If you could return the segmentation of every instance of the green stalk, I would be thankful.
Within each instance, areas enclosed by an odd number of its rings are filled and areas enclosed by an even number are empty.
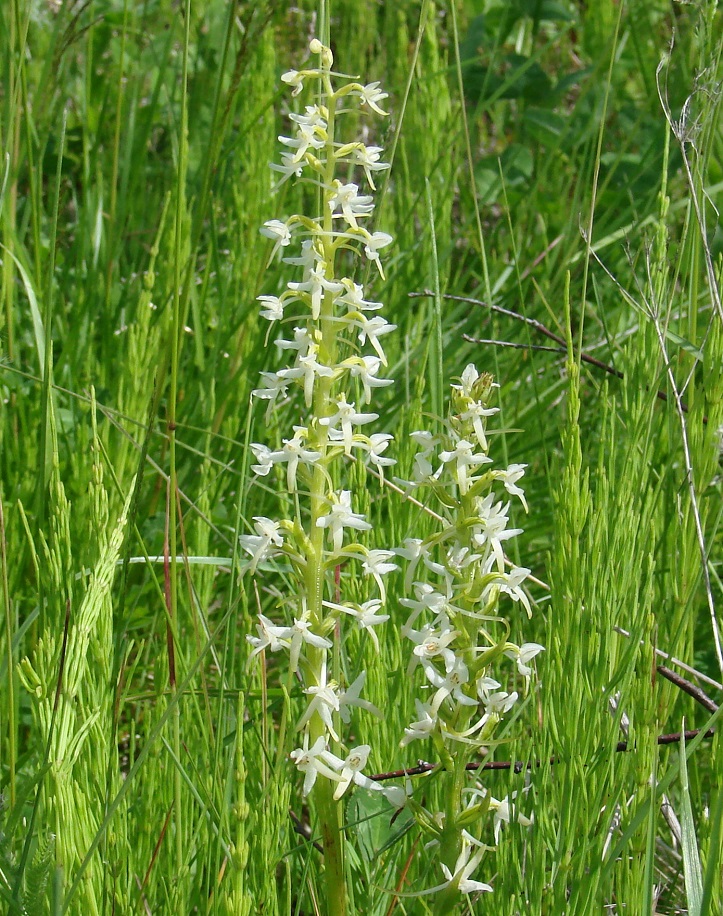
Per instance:
[[[445,814],[445,824],[442,837],[440,841],[440,859],[449,869],[452,874],[462,848],[462,833],[457,824],[461,812],[462,790],[464,786],[467,758],[461,752],[454,757],[454,769],[452,774],[452,784],[447,794],[447,802]],[[460,899],[460,893],[456,881],[437,894],[433,911],[436,916],[449,916]]]
[[[327,513],[327,473],[325,468],[328,443],[328,427],[315,424],[309,432],[314,438],[314,447],[323,455],[314,469],[310,494],[310,543],[305,576],[307,608],[312,625],[317,631],[323,621],[324,559],[324,528],[318,526],[317,520]],[[343,854],[343,839],[340,827],[338,806],[333,798],[334,787],[330,779],[320,776],[315,784],[314,795],[321,829],[324,852],[327,916],[346,916],[346,895]],[[328,201],[335,168],[334,129],[335,99],[329,77],[325,72],[324,87],[328,105],[325,186],[322,197],[326,276],[330,281],[334,276],[335,249],[331,235],[333,227],[332,213]],[[334,365],[336,354],[336,333],[334,319],[334,302],[332,293],[325,291],[319,319],[321,334],[319,358],[326,365]],[[319,378],[315,387],[312,412],[316,420],[329,416],[333,378]],[[315,649],[308,652],[313,682],[319,686],[327,660],[327,650]],[[310,721],[309,740],[311,745],[327,732],[319,714],[315,714]]]
[[[182,249],[183,211],[185,200],[185,172],[187,160],[187,92],[190,15],[190,0],[186,0],[184,33],[181,120],[178,154],[178,169],[174,250],[174,280],[172,325],[170,338],[171,350],[171,373],[168,415],[169,459],[170,464],[169,485],[170,492],[168,510],[169,517],[170,583],[169,676],[172,700],[177,700],[177,675],[175,668],[174,634],[178,636],[177,527],[177,503],[176,424],[180,323],[180,296]],[[181,903],[181,881],[184,870],[183,829],[183,787],[181,769],[176,765],[174,771],[174,801],[176,880],[176,902]],[[175,702],[172,724],[174,757],[178,762],[181,758],[180,717],[180,702]]]
[[[7,747],[7,765],[9,776],[9,796],[10,808],[14,807],[16,800],[16,764],[17,756],[16,737],[17,729],[15,687],[16,677],[13,654],[13,634],[15,630],[8,584],[7,567],[5,522],[4,516],[2,486],[0,484],[0,581],[2,585],[2,597],[6,631],[8,675],[7,682],[7,724],[8,728]]]
[[[117,87],[112,163],[111,171],[108,228],[108,256],[106,268],[103,320],[104,343],[107,336],[107,331],[109,324],[113,286],[113,275],[115,264],[117,203],[118,199],[118,181],[121,135],[121,131],[123,123],[124,81],[127,32],[128,32],[128,0],[124,0],[122,29],[121,33],[120,54]]]
[[[248,859],[248,844],[246,838],[246,827],[249,814],[249,807],[245,797],[246,793],[246,768],[244,760],[244,721],[245,695],[243,691],[239,691],[236,709],[236,775],[237,797],[233,812],[236,822],[236,831],[234,849],[234,862],[233,885],[237,905],[241,906],[244,899],[246,870]]]
[[[446,768],[445,782],[452,782],[447,786],[446,797],[445,823],[440,845],[440,859],[453,874],[455,865],[462,849],[462,832],[457,823],[462,811],[462,792],[465,782],[467,764],[473,755],[475,747],[461,744],[452,757],[453,765],[451,772]],[[436,898],[433,913],[437,916],[446,916],[453,911],[460,898],[460,893],[456,881],[439,893]],[[467,493],[459,497],[457,520],[460,533],[464,533],[464,539],[467,547],[471,550],[473,546],[465,521],[475,515],[474,500]],[[477,711],[477,707],[457,709],[453,724],[456,730],[463,731],[467,728],[472,717]],[[468,645],[473,646],[477,643],[470,629],[470,624],[467,618],[459,617],[455,622],[455,627],[463,626]],[[465,574],[467,588],[472,585],[472,567],[468,567]],[[474,650],[469,650],[465,661],[471,667],[474,661]],[[465,601],[462,605],[467,605],[472,611],[474,602]]]

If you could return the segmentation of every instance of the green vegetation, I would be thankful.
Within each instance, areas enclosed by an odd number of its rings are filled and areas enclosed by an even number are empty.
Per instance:
[[[8,0],[0,5],[0,488],[0,911],[15,914],[325,914],[321,830],[290,758],[306,699],[273,653],[246,665],[259,612],[274,617],[293,580],[281,563],[255,578],[239,575],[254,517],[293,516],[292,497],[252,472],[252,441],[278,447],[298,417],[288,404],[267,416],[250,392],[280,361],[255,297],[280,293],[290,276],[258,229],[268,220],[314,210],[315,193],[289,181],[272,193],[281,135],[308,98],[291,98],[279,75],[306,60],[327,4],[149,0]],[[518,798],[519,810],[471,877],[495,888],[455,912],[500,914],[686,913],[702,916],[723,912],[723,751],[715,706],[721,699],[723,339],[723,248],[722,15],[715,0],[671,4],[665,0],[439,0],[331,0],[331,42],[339,68],[389,92],[385,121],[345,115],[350,131],[367,129],[392,169],[378,174],[374,227],[395,237],[384,253],[385,280],[362,264],[356,273],[399,330],[383,338],[393,385],[374,392],[380,427],[395,436],[387,479],[409,479],[416,448],[408,436],[445,415],[448,387],[471,361],[500,384],[489,449],[499,467],[524,463],[528,513],[513,499],[509,518],[525,532],[508,545],[510,561],[532,568],[532,619],[509,601],[510,641],[541,643],[531,690],[496,734],[483,762],[516,761],[521,765],[477,774],[491,796]],[[396,818],[381,794],[353,788],[342,807],[349,914],[435,913],[435,896],[417,896],[445,878],[407,806]],[[367,669],[365,696],[384,713],[381,721],[353,717],[354,742],[373,748],[365,772],[383,773],[438,759],[432,742],[399,746],[414,713],[402,570],[389,575],[379,650],[353,632],[334,661],[345,672]],[[356,505],[373,527],[357,533],[370,550],[432,535],[438,522],[356,462],[346,468]],[[444,781],[437,772],[412,777],[413,800],[431,811],[445,810]],[[709,694],[708,708],[656,669],[660,664]],[[362,585],[348,576],[346,600],[366,601]],[[524,677],[512,674],[504,689],[524,691]],[[702,730],[661,745],[658,736]]]

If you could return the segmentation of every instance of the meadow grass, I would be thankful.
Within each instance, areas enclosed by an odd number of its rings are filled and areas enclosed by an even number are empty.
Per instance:
[[[310,192],[289,182],[273,195],[270,168],[292,109],[278,76],[303,60],[321,19],[317,3],[9,0],[0,6],[0,382],[0,548],[3,626],[0,638],[0,910],[10,913],[306,914],[326,911],[317,826],[289,757],[303,699],[270,653],[260,667],[246,664],[257,612],[269,613],[293,584],[282,564],[255,579],[240,576],[240,540],[254,518],[288,508],[268,480],[251,475],[249,442],[278,444],[292,421],[288,407],[270,415],[249,398],[261,371],[277,368],[255,298],[280,291],[287,279],[258,227],[281,213],[304,212]],[[521,764],[479,775],[496,799],[526,789],[520,810],[535,813],[532,827],[510,823],[476,875],[495,889],[458,910],[493,914],[720,913],[723,909],[723,759],[717,723],[723,667],[720,644],[723,389],[721,52],[722,16],[715,2],[548,2],[335,0],[331,5],[331,42],[342,70],[383,83],[391,118],[370,130],[392,168],[380,178],[375,226],[396,239],[385,260],[386,280],[364,276],[399,331],[385,340],[393,385],[374,401],[384,429],[394,433],[395,474],[406,479],[414,456],[408,434],[444,413],[449,384],[471,360],[500,383],[493,453],[500,465],[523,462],[529,511],[511,510],[523,532],[509,558],[534,570],[532,621],[514,604],[511,638],[542,643],[532,690],[483,760]],[[343,809],[349,912],[374,915],[433,913],[434,898],[414,895],[442,880],[437,861],[407,810],[394,819],[379,797],[357,790]],[[385,773],[435,758],[431,745],[398,746],[414,710],[402,637],[404,575],[391,575],[380,653],[352,633],[338,662],[344,670],[368,669],[367,689],[383,720],[354,722],[356,743],[372,745],[368,772]],[[348,470],[360,507],[373,522],[367,545],[382,548],[433,532],[434,519],[356,464]],[[415,795],[431,809],[444,807],[439,773],[413,778]],[[656,668],[670,668],[714,700],[707,708]],[[695,729],[700,733],[660,745],[659,736]],[[362,601],[361,584],[349,581],[349,597]]]

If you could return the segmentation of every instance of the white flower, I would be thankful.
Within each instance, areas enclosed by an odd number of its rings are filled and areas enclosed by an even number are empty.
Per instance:
[[[281,75],[281,80],[285,83],[293,87],[292,97],[298,96],[303,89],[303,80],[306,74],[304,71],[299,71],[292,69]]]
[[[362,515],[354,513],[351,509],[351,492],[347,490],[342,490],[331,506],[328,514],[317,519],[317,527],[329,528],[332,535],[334,552],[338,552],[342,546],[344,528],[352,528],[358,530],[369,530],[372,526],[366,521]]]
[[[530,574],[531,570],[523,567],[513,567],[508,574],[500,575],[499,587],[501,591],[509,595],[513,600],[522,603],[526,610],[528,618],[532,616],[532,612],[528,598],[521,586],[524,581]]]
[[[304,272],[312,270],[316,264],[324,262],[323,253],[319,251],[317,242],[313,239],[304,239],[301,244],[301,255],[294,257],[289,256],[282,258],[282,263],[294,266],[301,266],[304,270]]]
[[[367,237],[364,249],[365,254],[368,259],[375,262],[382,278],[385,279],[385,277],[379,256],[378,251],[392,243],[393,238],[386,233],[378,231]]]
[[[437,722],[437,716],[432,711],[428,704],[424,704],[415,698],[415,704],[419,720],[411,723],[409,727],[405,728],[405,733],[400,742],[400,746],[403,747],[415,740],[428,738],[433,732]]]
[[[425,430],[419,430],[411,433],[410,437],[421,450],[422,454],[427,455],[431,454],[439,443],[439,438],[430,432]]]
[[[243,535],[239,537],[239,545],[253,557],[247,570],[252,574],[255,572],[257,565],[270,555],[272,545],[280,548],[283,544],[283,537],[280,532],[280,524],[265,517],[254,517],[256,535]]]
[[[352,748],[346,759],[342,762],[339,782],[333,796],[336,801],[341,797],[352,782],[366,788],[380,788],[361,773],[367,761],[371,748],[368,744]]]
[[[325,131],[327,127],[328,115],[328,109],[324,106],[315,105],[305,106],[305,114],[291,113],[289,116],[291,120],[300,126],[307,128],[315,128],[321,131]]]
[[[367,339],[376,352],[384,366],[388,365],[384,351],[379,343],[378,338],[395,330],[397,326],[388,322],[382,316],[375,316],[370,320],[361,315],[360,318],[352,323],[359,327],[358,339],[363,346]]]
[[[501,830],[503,823],[509,823],[513,820],[522,826],[527,827],[531,826],[534,820],[533,816],[528,817],[520,813],[510,802],[509,796],[507,796],[499,802],[497,799],[491,798],[490,807],[494,812],[494,833],[495,843],[498,844]],[[516,799],[517,792],[513,792],[511,798]]]
[[[260,476],[267,476],[273,467],[272,452],[268,447],[262,444],[252,443],[250,447],[258,463],[258,464],[250,466],[253,472]]]
[[[425,455],[418,453],[415,455],[412,480],[406,483],[411,487],[416,487],[428,484],[438,479],[443,468],[443,464],[436,472],[430,461]]]
[[[470,875],[477,869],[484,855],[485,849],[479,849],[470,859],[471,845],[463,841],[462,849],[455,864],[455,869],[453,874],[444,863],[441,867],[447,880],[446,886],[454,884],[462,894],[469,894],[475,891],[492,892],[493,890],[490,885],[470,879]]]
[[[399,569],[398,565],[390,561],[395,554],[391,551],[379,549],[369,551],[362,564],[362,572],[366,575],[371,575],[375,580],[379,589],[382,601],[386,601],[386,591],[384,582],[382,577],[393,571]]]
[[[377,113],[386,117],[388,113],[381,109],[377,103],[389,97],[388,94],[379,89],[380,83],[376,81],[358,88],[357,93],[363,104],[367,104]]]
[[[432,711],[436,713],[444,701],[450,696],[463,706],[477,706],[477,698],[470,697],[463,692],[463,686],[469,682],[469,670],[461,658],[455,657],[453,665],[443,677],[430,663],[424,666],[426,679],[437,689],[431,704]]]
[[[289,245],[291,240],[291,234],[288,225],[284,222],[277,220],[269,220],[263,224],[259,231],[263,235],[274,241],[275,243],[271,256],[272,259],[280,247],[285,247]]]
[[[340,364],[344,368],[348,368],[352,377],[358,377],[362,384],[363,392],[362,403],[368,403],[371,399],[371,388],[384,387],[393,384],[393,380],[389,379],[379,379],[376,374],[379,370],[381,366],[381,360],[375,356],[365,356],[363,357],[351,357]]]
[[[467,469],[475,470],[484,464],[491,463],[491,459],[483,453],[475,454],[473,444],[463,439],[457,442],[454,450],[441,452],[439,457],[444,464],[456,462],[455,479],[459,487],[460,494],[465,495],[474,481],[474,477],[468,477]]]
[[[524,491],[515,483],[524,475],[524,471],[527,466],[526,464],[512,464],[504,471],[495,472],[495,477],[503,482],[503,484],[508,493],[519,497],[526,511],[528,511],[528,506],[525,498]]]
[[[460,419],[464,422],[472,422],[479,445],[483,450],[487,451],[488,445],[482,420],[497,413],[500,408],[486,408],[482,402],[475,399],[475,385],[480,376],[474,364],[468,364],[460,379],[461,385],[453,385],[452,388],[467,402],[465,410],[460,414]]]
[[[348,724],[351,720],[351,715],[349,711],[349,707],[354,706],[365,709],[378,718],[382,718],[382,714],[377,707],[369,701],[361,699],[361,694],[366,678],[366,670],[362,672],[347,689],[339,694],[339,713],[343,723]]]
[[[261,302],[265,307],[260,312],[260,316],[265,318],[270,321],[278,321],[282,320],[283,316],[284,300],[278,297],[271,295],[265,295],[257,297],[257,301]]]
[[[474,399],[476,393],[475,388],[477,382],[480,378],[479,373],[474,364],[470,363],[466,367],[460,378],[461,385],[451,385],[452,389],[457,392],[465,398]],[[499,384],[492,382],[490,376],[487,388],[499,388]]]
[[[326,749],[326,740],[324,736],[320,736],[311,748],[308,748],[309,735],[307,731],[304,737],[303,747],[292,751],[290,756],[299,770],[305,774],[303,790],[303,796],[306,797],[311,791],[319,774],[338,782],[340,778],[338,774],[329,764],[326,759],[329,753]]]
[[[508,520],[509,503],[503,506],[502,502],[494,502],[494,494],[490,492],[483,500],[477,502],[477,510],[479,522],[479,527],[474,536],[475,543],[481,547],[488,545],[492,550],[500,571],[504,570],[504,555],[501,543],[521,533],[523,529],[507,529]]]
[[[252,395],[259,399],[264,399],[269,401],[269,403],[266,414],[268,418],[278,396],[283,398],[287,396],[288,386],[288,381],[276,373],[268,372],[261,372],[261,378],[266,387],[252,390]]]
[[[439,592],[427,583],[414,582],[414,587],[416,599],[401,599],[400,604],[411,609],[412,613],[401,629],[402,636],[408,637],[413,631],[412,627],[418,616],[424,611],[430,611],[437,617],[441,617],[447,607],[448,599],[445,595]],[[401,549],[397,548],[394,553],[403,557],[408,553],[414,555],[416,549],[420,550],[419,556],[421,557],[426,549],[421,541],[417,544],[416,539],[407,539],[404,543],[408,546],[403,554]]]
[[[320,681],[318,685],[305,688],[304,693],[313,698],[297,725],[297,730],[301,730],[314,714],[318,714],[327,730],[334,739],[339,742],[339,738],[334,728],[332,714],[339,711],[340,703],[335,683],[327,684],[326,662],[322,664]]]
[[[369,460],[378,470],[381,478],[383,479],[383,468],[395,465],[396,459],[381,456],[386,449],[393,438],[390,434],[376,433],[369,437],[360,437],[357,446],[368,453]]]
[[[299,463],[310,466],[320,459],[320,453],[303,447],[309,431],[304,427],[294,427],[294,436],[288,440],[283,440],[282,449],[274,453],[278,461],[287,463],[287,483],[290,493],[296,489],[296,471]]]
[[[338,605],[328,602],[323,602],[328,606],[333,607],[355,618],[360,627],[368,632],[371,638],[377,652],[380,650],[378,638],[372,627],[377,626],[389,620],[389,615],[381,615],[377,613],[382,607],[382,601],[378,599],[372,599],[362,604]]]
[[[477,679],[476,684],[477,691],[479,696],[484,702],[491,692],[498,690],[501,686],[500,683],[487,675],[482,675]]]
[[[506,656],[516,661],[518,670],[521,675],[528,678],[532,675],[532,669],[528,663],[541,652],[546,650],[542,645],[535,643],[525,643],[519,647],[515,647],[505,652]]]
[[[372,212],[374,207],[372,197],[368,195],[358,195],[358,185],[351,183],[343,184],[336,178],[333,182],[334,193],[329,197],[328,205],[335,217],[343,217],[352,228],[359,229],[357,218],[369,216]],[[336,212],[341,209],[341,213]]]
[[[427,660],[439,657],[443,659],[447,671],[452,670],[455,662],[455,655],[453,650],[447,647],[460,633],[446,625],[442,630],[430,625],[425,625],[421,631],[409,630],[406,634],[415,644],[408,668],[408,674],[414,669],[420,660]]]
[[[346,398],[346,394],[342,393],[336,403],[336,412],[331,416],[320,419],[319,424],[335,429],[340,425],[346,454],[351,455],[353,431],[353,426],[363,425],[379,418],[377,413],[361,413],[357,411],[354,403],[349,403]]]
[[[442,464],[436,471],[429,460],[440,440],[430,432],[422,430],[411,433],[410,437],[419,448],[415,455],[412,476],[412,481],[406,482],[409,487],[421,486],[426,483],[430,483],[438,479],[444,469]]]
[[[310,629],[310,623],[308,619],[308,611],[304,610],[302,617],[294,620],[293,626],[289,628],[290,638],[290,670],[295,673],[298,669],[298,665],[301,648],[304,643],[318,649],[328,649],[332,647],[332,643],[327,639],[318,635],[313,633]]]
[[[272,652],[276,652],[284,648],[290,648],[291,642],[291,628],[284,626],[277,626],[270,620],[260,613],[257,627],[258,637],[247,635],[246,640],[255,648],[248,658],[247,664],[258,654],[267,648]]]
[[[382,302],[366,301],[363,297],[363,289],[362,285],[358,284],[347,278],[343,278],[341,282],[344,288],[345,292],[337,298],[336,302],[342,304],[346,305],[349,311],[363,312],[364,311],[373,311],[383,308]]]
[[[430,552],[428,551],[422,558],[425,567],[437,575],[444,576],[448,579],[446,590],[448,594],[451,588],[451,582],[448,570],[447,569],[444,564],[434,561]]]
[[[479,372],[474,364],[470,363],[465,368],[460,378],[461,385],[451,385],[452,389],[459,392],[468,398],[472,398],[474,386],[479,377]]]
[[[279,338],[275,340],[275,345],[282,349],[296,350],[300,356],[308,354],[310,348],[315,342],[312,336],[306,328],[294,327],[294,340],[290,341],[283,338]]]
[[[296,492],[297,486],[296,476],[299,464],[310,466],[320,459],[321,453],[305,448],[304,444],[308,430],[304,427],[294,427],[295,433],[291,439],[283,440],[283,444],[281,449],[273,451],[262,445],[252,444],[251,448],[260,463],[251,469],[262,476],[266,476],[274,464],[287,463],[287,485],[290,493]]]
[[[485,710],[485,714],[482,721],[484,722],[493,717],[500,719],[507,712],[511,709],[518,699],[518,695],[516,691],[510,694],[504,691],[488,694],[483,691],[481,697]],[[478,681],[478,694],[480,693]]]
[[[298,162],[304,158],[308,149],[321,150],[326,142],[326,133],[327,123],[318,106],[306,106],[307,115],[291,114],[289,118],[297,124],[296,136],[292,138],[281,136],[277,137],[283,145],[296,150],[294,160]]]
[[[293,370],[285,370],[285,374],[297,372],[303,375],[304,381],[303,385],[306,405],[310,407],[313,400],[313,395],[314,383],[317,377],[331,377],[335,374],[332,369],[319,363],[317,359],[318,349],[318,345],[314,344],[310,346],[308,354],[304,356],[299,356],[297,363],[297,369]]]
[[[318,320],[324,291],[328,291],[334,294],[342,292],[344,288],[338,281],[329,281],[325,276],[326,265],[323,261],[319,261],[308,272],[306,280],[302,282],[289,282],[287,285],[290,290],[307,294],[313,320]]]
[[[406,538],[403,542],[403,547],[393,548],[393,553],[397,556],[407,561],[407,568],[405,576],[405,590],[408,591],[412,588],[412,583],[417,566],[424,555],[428,552],[428,548],[424,544],[423,540],[418,538]],[[410,599],[402,599],[401,603],[404,604]],[[405,606],[412,607],[408,602]]]
[[[481,448],[486,451],[488,449],[488,445],[482,420],[497,413],[499,408],[486,408],[482,402],[472,401],[467,409],[460,414],[460,419],[464,422],[472,422],[476,437]]]
[[[353,151],[353,157],[355,161],[363,167],[369,185],[372,190],[376,190],[372,177],[372,171],[379,171],[388,169],[391,165],[380,161],[380,156],[383,151],[381,147],[368,147],[360,143]]]
[[[453,577],[462,575],[464,570],[481,559],[481,554],[472,553],[468,547],[455,543],[448,550],[446,560],[446,565],[441,574],[452,575]]]
[[[280,173],[282,177],[274,187],[274,191],[279,187],[292,176],[301,177],[304,167],[308,164],[304,161],[297,161],[291,153],[282,152],[281,155],[281,164],[271,163],[269,168]]]

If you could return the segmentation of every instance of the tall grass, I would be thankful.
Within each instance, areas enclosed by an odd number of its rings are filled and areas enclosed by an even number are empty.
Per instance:
[[[9,913],[323,913],[323,857],[288,754],[301,696],[278,685],[274,658],[247,670],[246,634],[288,585],[283,570],[254,584],[239,577],[239,539],[256,515],[271,514],[277,496],[249,474],[249,441],[278,442],[290,423],[283,411],[269,421],[249,401],[260,371],[275,367],[254,300],[285,282],[257,228],[280,212],[303,212],[304,191],[287,184],[272,198],[269,165],[288,111],[277,77],[302,59],[317,24],[317,3],[203,3],[10,0],[0,6],[0,348],[0,568],[3,626],[0,636],[0,909]],[[706,738],[713,713],[656,669],[662,663],[719,701],[723,676],[715,635],[721,597],[721,429],[723,425],[723,311],[721,307],[721,14],[713,0],[671,6],[661,0],[531,3],[335,0],[330,31],[341,66],[389,90],[392,119],[375,140],[392,160],[376,226],[396,237],[384,281],[372,286],[400,330],[387,348],[394,385],[379,397],[380,422],[395,435],[400,478],[413,461],[408,435],[441,411],[449,381],[472,359],[500,382],[501,433],[493,446],[504,461],[525,463],[529,516],[512,509],[525,533],[510,559],[533,566],[535,614],[510,636],[540,641],[539,684],[486,760],[521,764],[479,776],[495,798],[523,791],[535,825],[510,824],[476,876],[496,889],[461,912],[575,914],[603,912],[714,914],[722,911],[721,732]],[[410,896],[442,880],[437,863],[405,811],[397,818],[358,791],[343,812],[351,913],[431,913],[433,898]],[[389,582],[388,622],[379,657],[360,640],[344,647],[355,665],[367,665],[369,698],[385,713],[378,725],[358,722],[356,740],[374,746],[370,767],[379,773],[416,765],[418,752],[398,742],[414,711],[399,628],[405,617],[402,574]],[[434,529],[424,510],[388,488],[376,495],[360,465],[352,471],[361,507],[373,521],[369,547],[386,547]],[[440,779],[414,776],[414,793],[441,810]],[[694,729],[700,734],[661,746],[658,736]]]

